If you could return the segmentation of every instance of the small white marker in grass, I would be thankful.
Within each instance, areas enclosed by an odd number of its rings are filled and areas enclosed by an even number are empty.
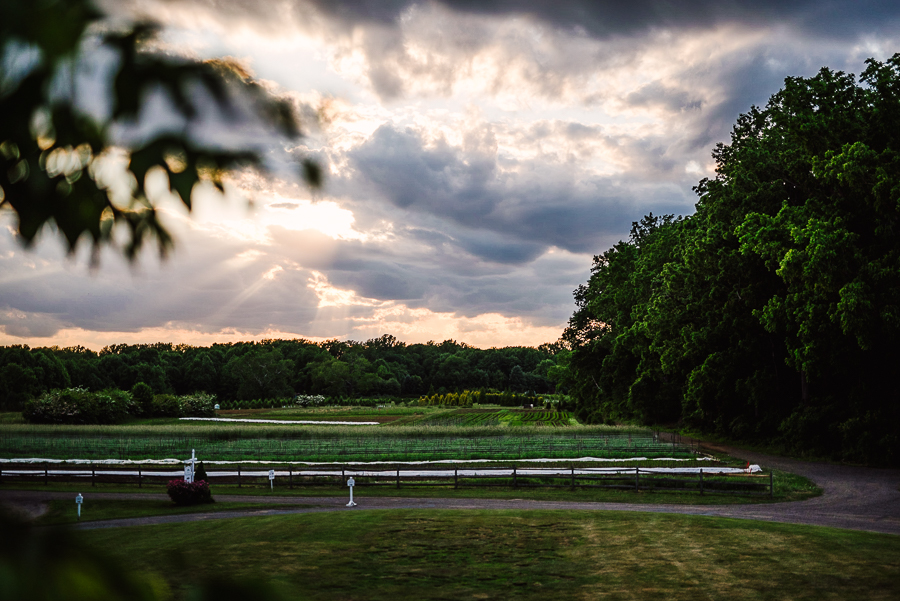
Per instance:
[[[274,491],[274,487],[275,471],[271,468],[268,473],[268,477],[270,482],[270,489]]]
[[[347,482],[350,492],[350,502],[346,506],[351,507],[358,505],[353,500],[353,489],[355,485],[355,481],[354,478],[350,477]]]
[[[82,503],[83,503],[83,497],[81,493],[79,493],[76,497],[77,512],[78,520],[80,520]]]

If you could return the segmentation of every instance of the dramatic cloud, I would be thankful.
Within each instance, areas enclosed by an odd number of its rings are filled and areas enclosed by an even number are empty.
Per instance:
[[[451,337],[477,345],[536,344],[557,338],[573,309],[571,291],[588,277],[591,257],[628,235],[631,223],[647,213],[690,214],[695,199],[691,189],[702,178],[714,175],[709,152],[716,143],[726,141],[736,117],[778,90],[786,76],[811,76],[822,67],[859,73],[867,57],[886,58],[899,49],[900,11],[889,2],[773,2],[701,1],[682,5],[658,0],[561,2],[366,0],[133,0],[105,5],[119,17],[156,19],[162,24],[160,50],[202,60],[217,58],[295,106],[308,136],[292,144],[241,118],[227,123],[213,113],[197,125],[196,135],[231,145],[248,143],[265,154],[271,175],[236,174],[224,200],[207,190],[190,219],[173,207],[165,214],[181,241],[174,258],[161,266],[146,256],[136,271],[109,255],[95,274],[48,241],[26,252],[5,228],[0,236],[0,343],[91,343],[167,339],[199,342],[280,336],[368,338],[389,332],[411,342]],[[297,162],[310,155],[328,174],[324,190],[312,193],[296,180]],[[123,139],[174,124],[167,117],[167,99],[154,98],[141,129],[119,132]],[[237,195],[253,200],[250,212]]]

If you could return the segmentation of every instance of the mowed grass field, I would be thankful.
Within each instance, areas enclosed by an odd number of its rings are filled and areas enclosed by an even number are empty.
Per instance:
[[[260,517],[82,532],[86,541],[115,555],[130,568],[163,579],[177,599],[188,595],[191,582],[209,579],[266,579],[286,599],[666,599],[753,599],[900,599],[900,537],[823,528],[702,517],[617,512],[394,510]]]

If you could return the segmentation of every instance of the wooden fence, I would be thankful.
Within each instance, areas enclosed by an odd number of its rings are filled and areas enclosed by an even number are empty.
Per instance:
[[[319,466],[315,469],[281,465],[268,467],[237,466],[209,470],[207,481],[212,485],[270,489],[268,469],[275,469],[274,488],[343,487],[352,475],[357,487],[447,487],[456,489],[489,487],[530,488],[609,489],[745,496],[774,496],[774,484],[771,471],[766,475],[741,473],[724,474],[701,470],[691,473],[662,472],[638,467],[617,473],[572,467],[567,470],[513,467],[433,469],[419,466],[378,467],[345,465]],[[140,488],[165,486],[168,481],[182,478],[182,470],[154,466],[150,469],[137,466],[94,465],[70,467],[4,464],[0,469],[0,485],[68,483],[136,485]]]

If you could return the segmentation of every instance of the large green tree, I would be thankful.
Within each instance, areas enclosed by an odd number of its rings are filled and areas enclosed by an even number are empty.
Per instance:
[[[824,69],[812,78],[789,78],[764,108],[754,107],[738,119],[729,143],[716,146],[717,177],[699,182],[696,213],[682,220],[647,218],[634,226],[631,239],[596,257],[590,281],[576,291],[577,309],[564,336],[574,349],[569,364],[582,415],[595,420],[629,418],[646,422],[677,421],[741,438],[779,439],[798,450],[875,463],[900,460],[900,399],[893,372],[900,359],[900,241],[900,54],[883,63],[872,59],[860,77]]]

